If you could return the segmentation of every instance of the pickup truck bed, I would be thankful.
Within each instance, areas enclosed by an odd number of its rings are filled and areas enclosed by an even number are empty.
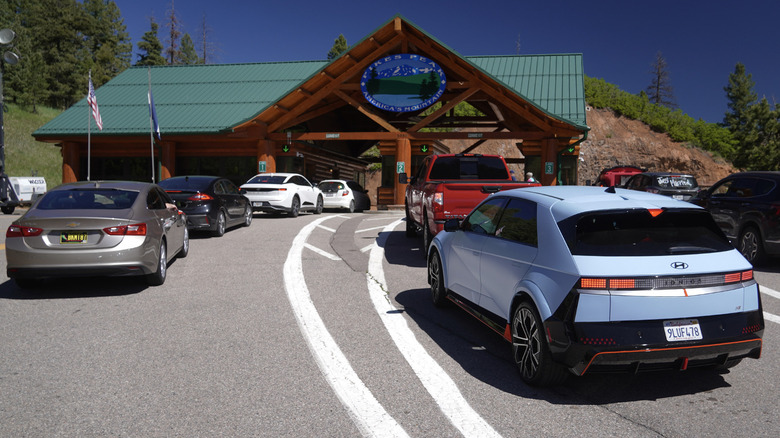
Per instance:
[[[428,156],[417,173],[412,179],[406,191],[406,233],[408,237],[416,236],[417,230],[422,230],[424,246],[426,250],[432,239],[443,227],[443,223],[448,219],[465,217],[474,207],[491,194],[504,190],[541,185],[535,182],[513,181],[503,157],[495,155],[454,154]]]

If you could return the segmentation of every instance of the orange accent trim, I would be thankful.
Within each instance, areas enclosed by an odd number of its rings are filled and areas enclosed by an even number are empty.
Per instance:
[[[687,289],[683,289],[684,293],[684,294],[687,298],[689,296],[687,292]]]
[[[663,210],[661,209],[648,209],[648,211],[651,215],[652,217],[656,217],[662,213],[663,213]]]
[[[507,324],[503,335],[504,339],[510,342],[512,341],[511,330],[510,324]]]
[[[602,352],[598,353],[591,359],[583,370],[581,375],[585,374],[596,358],[602,355],[613,354],[636,353],[646,353],[660,351],[669,351],[715,347],[727,345],[732,345],[746,343],[751,343],[757,341],[760,343],[760,347],[763,348],[763,341],[760,337],[756,339],[753,339],[741,341],[729,342],[717,344],[710,344],[694,346],[675,347],[654,349],[636,350],[616,351]]]

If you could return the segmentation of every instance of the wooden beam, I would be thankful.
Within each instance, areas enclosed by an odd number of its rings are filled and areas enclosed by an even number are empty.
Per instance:
[[[459,103],[463,101],[478,91],[480,90],[476,88],[470,88],[465,91],[452,100],[443,104],[441,108],[431,114],[412,127],[407,130],[409,132],[416,132],[420,129],[426,126],[440,117],[453,108]]]
[[[447,59],[446,67],[456,72],[457,74],[470,81],[483,84],[480,88],[487,94],[520,115],[535,126],[544,131],[550,132],[552,128],[551,124],[547,122],[521,105],[513,101],[501,91],[503,87],[486,83],[487,76],[482,80],[476,75],[451,58],[451,53],[442,47],[432,45],[431,43],[420,39],[413,35],[409,35],[409,38],[419,45],[426,48],[430,51],[436,52],[439,56],[431,58],[438,59]],[[439,64],[442,64],[440,60]]]
[[[339,90],[335,90],[334,94],[354,107],[360,112],[382,127],[386,130],[390,132],[400,132],[399,128],[396,128],[389,123],[380,116],[374,113],[367,108],[359,102],[343,92]]]
[[[404,132],[400,131],[394,132],[383,132],[313,132],[291,133],[291,140],[310,141],[333,140],[368,140],[372,141],[395,140],[400,137],[408,137],[411,141],[418,140],[423,141],[450,140],[458,140],[471,139],[476,141],[481,140],[521,140],[525,141],[546,139],[550,137],[545,133],[536,131],[522,132],[465,132],[461,131],[455,132]],[[287,141],[287,133],[281,132],[276,132],[268,134],[268,139],[278,141]]]
[[[269,124],[269,131],[273,132],[284,128],[292,119],[296,118],[313,106],[325,97],[330,94],[342,84],[366,68],[377,58],[397,45],[401,42],[404,36],[397,35],[375,49],[362,60],[350,67],[324,86],[318,90],[308,99],[295,107],[295,110],[280,117],[275,121]]]

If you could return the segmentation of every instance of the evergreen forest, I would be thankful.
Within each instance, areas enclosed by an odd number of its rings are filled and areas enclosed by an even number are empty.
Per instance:
[[[0,4],[0,29],[12,29],[16,34],[14,41],[2,50],[13,50],[21,58],[17,65],[2,65],[3,100],[15,111],[37,113],[42,110],[59,112],[71,106],[86,95],[89,75],[96,89],[132,65],[168,65],[206,63],[208,53],[205,49],[198,55],[192,38],[178,30],[175,12],[171,12],[162,26],[172,37],[168,47],[164,47],[158,36],[161,25],[150,19],[149,29],[137,44],[138,52],[137,59],[133,59],[133,46],[119,9],[112,0],[2,0]],[[642,121],[658,132],[668,133],[672,139],[702,148],[722,157],[743,170],[780,170],[780,111],[775,104],[758,98],[752,78],[743,64],[737,64],[731,74],[723,78],[728,107],[722,123],[715,124],[693,119],[680,109],[656,103],[657,96],[648,97],[647,93],[631,94],[601,79],[586,77],[584,87],[587,104],[599,108],[610,108],[620,115]],[[347,49],[346,41],[340,34],[327,58],[331,59]],[[200,41],[202,47],[208,46],[208,42]]]

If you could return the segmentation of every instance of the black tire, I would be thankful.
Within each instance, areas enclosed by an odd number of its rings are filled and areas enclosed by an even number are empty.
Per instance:
[[[213,232],[214,237],[220,237],[224,235],[226,230],[226,217],[224,212],[220,211],[217,218],[215,230]]]
[[[762,262],[765,254],[761,235],[757,228],[751,226],[746,228],[740,235],[738,243],[738,249],[742,254],[751,264],[755,265]]]
[[[0,211],[1,211],[5,214],[11,214],[15,211],[15,207],[13,206],[2,206],[4,207],[0,207]]]
[[[291,207],[288,213],[289,218],[290,217],[296,217],[299,215],[300,209],[300,201],[298,197],[294,195],[293,201],[292,199]]]
[[[534,307],[527,302],[521,302],[513,314],[511,325],[513,359],[523,381],[530,385],[537,386],[551,386],[558,385],[564,382],[569,373],[565,367],[560,364],[553,362],[544,331],[544,327]]]
[[[146,279],[148,284],[151,286],[157,286],[162,285],[165,281],[167,274],[167,253],[166,244],[164,240],[160,246],[157,269],[154,273],[147,275]]]
[[[253,211],[251,207],[247,206],[247,207],[244,214],[244,221],[243,226],[248,227],[251,225],[253,218]]]
[[[427,254],[427,252],[432,242],[433,236],[429,228],[427,218],[424,217],[423,222],[423,254]]]
[[[34,289],[40,285],[39,280],[34,278],[14,278],[14,281],[20,289],[26,290],[30,289]]]
[[[355,211],[355,201],[353,200],[351,200],[348,209],[349,213],[354,213]]]
[[[406,216],[406,229],[405,233],[406,237],[413,238],[411,237],[416,237],[416,226],[411,218],[408,209],[408,205],[405,210]]]
[[[449,303],[443,277],[443,268],[440,256],[436,250],[433,250],[428,262],[428,275],[431,288],[431,296],[434,306],[441,308],[446,307]]]
[[[322,196],[318,196],[316,203],[316,208],[315,206],[314,214],[321,214],[323,210],[323,200]]]
[[[742,358],[736,358],[738,359],[733,359],[727,360],[724,364],[720,365],[717,365],[715,368],[716,371],[725,371],[736,366],[742,362]]]
[[[188,255],[190,246],[189,237],[189,231],[185,226],[184,233],[183,244],[181,249],[177,255],[177,258],[186,258]]]

